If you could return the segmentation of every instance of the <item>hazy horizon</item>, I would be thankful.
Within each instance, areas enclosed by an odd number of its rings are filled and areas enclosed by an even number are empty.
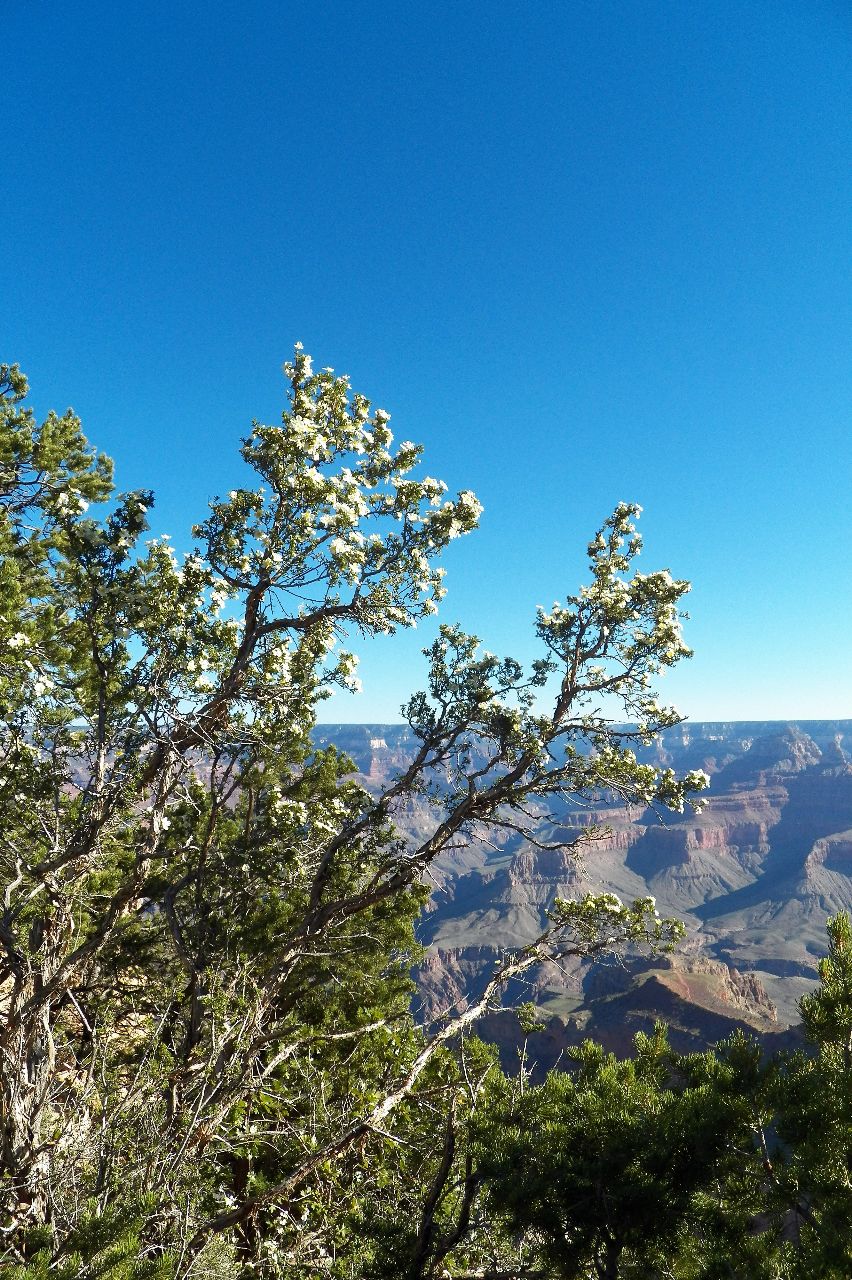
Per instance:
[[[697,717],[686,717],[671,729],[677,728],[681,725],[755,725],[772,724],[800,728],[807,725],[819,725],[832,724],[852,726],[852,717],[730,717],[695,718]],[[340,721],[321,720],[317,721],[317,728],[341,727],[380,728],[409,728],[406,721],[360,721],[356,720]],[[662,729],[662,733],[670,731]]]

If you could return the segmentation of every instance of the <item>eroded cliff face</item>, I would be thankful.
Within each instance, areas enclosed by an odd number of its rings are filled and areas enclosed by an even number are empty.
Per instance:
[[[591,821],[607,823],[610,834],[577,853],[541,850],[517,837],[501,837],[494,847],[478,843],[442,859],[436,868],[436,887],[421,930],[430,951],[417,977],[424,1018],[439,1015],[483,983],[502,950],[528,941],[541,927],[554,898],[608,890],[627,900],[652,893],[662,914],[679,916],[689,932],[682,953],[666,961],[630,959],[620,972],[623,989],[602,991],[598,968],[589,964],[538,972],[522,990],[508,992],[510,998],[535,1001],[543,1022],[538,1051],[547,1058],[589,1033],[626,1049],[637,1029],[651,1029],[655,1015],[670,1021],[684,1046],[698,1047],[742,1025],[772,1037],[797,1021],[797,999],[816,982],[818,958],[825,952],[825,920],[838,910],[852,910],[852,720],[787,725],[774,723],[685,724],[668,731],[644,754],[649,761],[679,770],[702,768],[712,776],[708,805],[701,814],[666,815],[611,809],[569,809],[541,818],[540,836],[546,843],[573,838]],[[324,726],[324,735],[354,757],[369,786],[378,787],[404,765],[412,744],[401,726]],[[521,1043],[517,1019],[508,1012],[495,1014],[482,1027],[511,1056]],[[413,834],[427,830],[435,813],[417,801],[397,818]]]

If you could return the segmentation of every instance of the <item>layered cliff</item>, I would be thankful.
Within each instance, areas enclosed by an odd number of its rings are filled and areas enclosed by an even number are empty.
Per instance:
[[[662,1015],[692,1047],[740,1024],[770,1036],[797,1021],[797,999],[816,981],[818,958],[824,953],[826,916],[852,906],[852,720],[791,725],[766,722],[683,724],[663,734],[644,754],[649,761],[679,770],[702,768],[712,777],[707,806],[701,814],[664,815],[620,809],[568,810],[542,819],[541,834],[548,843],[573,837],[591,820],[608,825],[608,835],[579,853],[544,851],[514,835],[492,846],[478,843],[442,859],[436,869],[436,888],[421,927],[430,952],[418,976],[424,1017],[442,1012],[485,979],[501,949],[522,944],[537,933],[554,898],[608,890],[627,900],[653,893],[661,913],[684,919],[689,934],[682,955],[669,962],[631,960],[623,972],[629,980],[623,989],[603,994],[590,965],[536,974],[519,998],[537,1003],[554,1053],[587,1032],[618,1045]],[[350,753],[369,786],[378,787],[405,763],[413,745],[404,726],[324,726],[323,737]],[[505,1048],[518,1039],[517,1019],[497,1014],[485,1027]],[[415,803],[398,819],[412,834],[427,829],[434,813]]]

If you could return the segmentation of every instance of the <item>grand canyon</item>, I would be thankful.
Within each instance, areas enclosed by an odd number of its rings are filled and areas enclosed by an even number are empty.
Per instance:
[[[434,887],[419,930],[426,952],[416,971],[418,1015],[427,1021],[438,1018],[480,988],[502,953],[535,937],[554,898],[610,891],[625,901],[653,894],[660,914],[683,920],[687,936],[673,954],[611,956],[570,964],[541,966],[524,985],[506,991],[505,1005],[480,1021],[480,1034],[499,1045],[507,1066],[524,1051],[541,1071],[557,1063],[568,1047],[591,1035],[619,1053],[629,1053],[634,1034],[664,1020],[676,1047],[689,1051],[714,1043],[739,1028],[759,1036],[770,1049],[797,1042],[798,999],[816,983],[828,916],[852,907],[852,720],[839,721],[684,723],[664,732],[643,754],[648,761],[679,771],[702,768],[711,778],[704,810],[682,814],[630,811],[610,805],[563,807],[540,816],[542,843],[570,839],[593,822],[606,826],[606,834],[578,851],[547,852],[515,835],[505,840],[473,841],[435,866]],[[409,758],[414,740],[405,725],[322,725],[317,738],[348,753],[369,789],[379,789]],[[399,826],[413,835],[429,823],[430,812],[415,801],[396,816]],[[536,1028],[528,1037],[510,1006],[522,1001],[535,1005]]]

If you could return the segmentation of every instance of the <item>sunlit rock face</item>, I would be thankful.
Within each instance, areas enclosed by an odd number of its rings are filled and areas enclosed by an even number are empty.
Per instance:
[[[635,1030],[650,1028],[656,1015],[670,1022],[683,1047],[701,1047],[740,1024],[774,1041],[797,1019],[797,999],[816,982],[818,959],[825,951],[825,920],[839,910],[852,910],[852,721],[788,723],[769,722],[687,723],[665,732],[644,754],[646,761],[681,771],[703,768],[712,778],[706,807],[701,814],[661,815],[618,808],[568,809],[541,815],[539,833],[547,843],[574,838],[591,819],[608,824],[611,833],[581,855],[541,849],[503,832],[493,844],[476,843],[443,858],[435,868],[435,889],[420,930],[429,953],[418,974],[419,1006],[424,1019],[444,1012],[484,982],[501,950],[526,942],[539,930],[555,897],[609,891],[626,900],[653,893],[661,914],[681,917],[689,932],[681,953],[670,960],[632,958],[601,978],[599,965],[583,964],[536,973],[526,987],[508,995],[537,1003],[542,1021],[538,1052],[544,1062],[589,1033],[626,1052]],[[348,753],[370,788],[379,788],[407,763],[415,742],[405,726],[321,726],[320,736]],[[509,1012],[492,1015],[483,1028],[510,1058],[521,1042],[517,1019]],[[413,838],[427,831],[435,816],[426,801],[414,800],[396,818]]]

